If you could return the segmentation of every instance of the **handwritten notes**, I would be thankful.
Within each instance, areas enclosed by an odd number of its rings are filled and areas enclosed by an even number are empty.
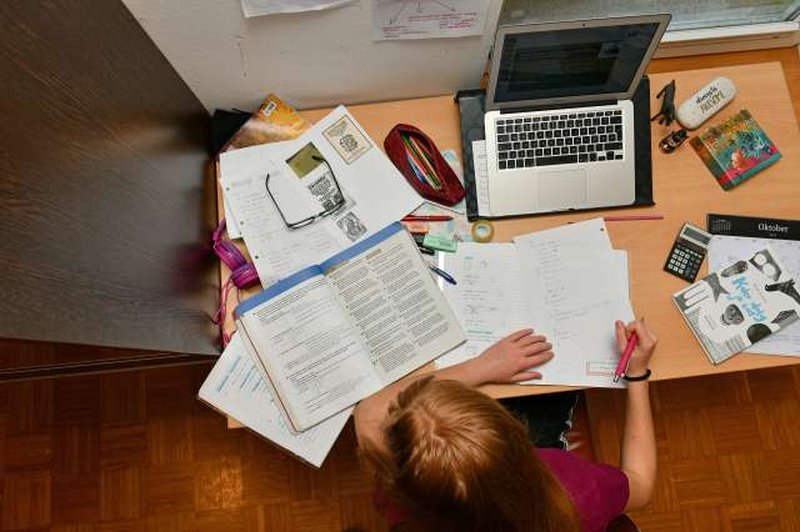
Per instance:
[[[528,382],[534,384],[556,384],[613,387],[612,376],[618,354],[614,336],[614,319],[633,320],[628,287],[627,252],[613,250],[602,218],[518,237],[513,244],[462,244],[457,253],[445,257],[445,266],[459,281],[458,286],[445,286],[445,294],[462,323],[468,338],[465,346],[440,358],[436,364],[445,367],[476,356],[495,341],[521,328],[530,327],[545,334],[554,346],[555,358],[541,368],[542,380]]]
[[[272,393],[238,335],[235,334],[204,382],[199,392],[199,397],[214,408],[230,416],[255,432],[318,468],[324,460],[349,417],[351,410],[345,411],[302,433],[296,433],[291,430],[275,402]]]

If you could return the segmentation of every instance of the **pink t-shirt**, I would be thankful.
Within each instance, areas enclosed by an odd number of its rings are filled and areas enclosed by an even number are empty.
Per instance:
[[[609,465],[592,463],[574,453],[558,449],[536,449],[537,454],[549,467],[574,502],[582,521],[584,530],[588,532],[605,532],[609,523],[623,512],[629,498],[629,486],[627,476],[619,469]]]
[[[574,453],[558,449],[535,449],[536,453],[549,467],[573,501],[582,521],[585,532],[604,532],[612,520],[623,513],[629,497],[629,488],[627,476],[619,469],[609,465],[592,463]],[[373,498],[376,509],[385,516],[391,527],[402,522],[407,514],[400,509],[392,506],[378,485]]]

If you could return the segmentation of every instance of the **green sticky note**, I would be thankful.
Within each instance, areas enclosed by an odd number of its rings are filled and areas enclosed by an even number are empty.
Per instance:
[[[448,252],[455,252],[457,248],[457,241],[434,235],[429,234],[424,237],[423,246],[432,249]]]

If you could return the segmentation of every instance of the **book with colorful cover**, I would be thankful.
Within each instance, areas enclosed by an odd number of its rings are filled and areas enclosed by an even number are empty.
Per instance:
[[[724,190],[729,190],[779,160],[782,156],[777,148],[747,109],[743,109],[720,125],[711,127],[700,135],[691,139],[690,144]]]
[[[718,364],[765,338],[782,330],[788,326],[796,327],[800,312],[800,293],[796,278],[771,247],[767,246],[747,257],[743,257],[724,268],[714,271],[699,281],[673,295],[674,302],[713,365]]]
[[[261,144],[294,139],[311,127],[310,123],[306,120],[291,106],[287,104],[274,94],[268,94],[260,106],[230,140],[225,144],[221,150],[223,152]]]

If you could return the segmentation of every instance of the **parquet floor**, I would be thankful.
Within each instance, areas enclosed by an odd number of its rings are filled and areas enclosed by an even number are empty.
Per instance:
[[[74,532],[115,531],[215,531],[275,532],[290,531],[339,532],[354,526],[369,532],[387,530],[370,505],[370,480],[359,471],[352,428],[349,424],[322,469],[313,471],[244,430],[226,430],[225,419],[196,400],[196,393],[209,367],[195,366],[16,383],[0,385],[0,529],[7,530]],[[659,482],[652,504],[632,516],[644,531],[800,531],[800,367],[655,383],[653,393],[659,451]],[[800,63],[794,48],[655,61],[650,71],[666,71],[781,60],[797,112],[800,95]],[[616,391],[594,390],[587,394],[596,451],[600,459],[615,462],[618,458],[624,396]]]
[[[753,532],[758,531],[800,531],[800,368],[782,368],[750,372],[654,383],[652,394],[658,447],[659,475],[656,494],[648,507],[631,515],[643,531]],[[619,455],[619,442],[624,411],[624,395],[607,390],[591,390],[586,394],[592,435],[598,460],[614,463]]]
[[[195,395],[209,367],[204,365],[0,385],[0,460],[3,474],[0,524],[3,530],[49,530],[61,532],[118,531],[250,531],[254,532],[311,531],[339,531],[356,524],[369,531],[385,529],[370,505],[370,481],[359,470],[351,424],[340,439],[324,467],[318,471],[299,463],[245,430],[227,430],[224,418],[199,402]]]
[[[370,480],[359,470],[350,423],[321,470],[314,470],[290,458],[245,430],[226,430],[224,418],[197,401],[195,395],[208,367],[198,366],[17,383],[0,386],[0,461],[3,475],[0,520],[1,530],[104,531],[223,531],[274,532],[290,531],[339,532],[354,526],[369,532],[387,530],[370,505]],[[651,505],[633,516],[644,531],[800,531],[800,368],[780,369],[658,383],[652,387],[659,449],[659,488]],[[587,394],[596,452],[601,460],[617,462],[625,396],[615,391],[595,390]]]

